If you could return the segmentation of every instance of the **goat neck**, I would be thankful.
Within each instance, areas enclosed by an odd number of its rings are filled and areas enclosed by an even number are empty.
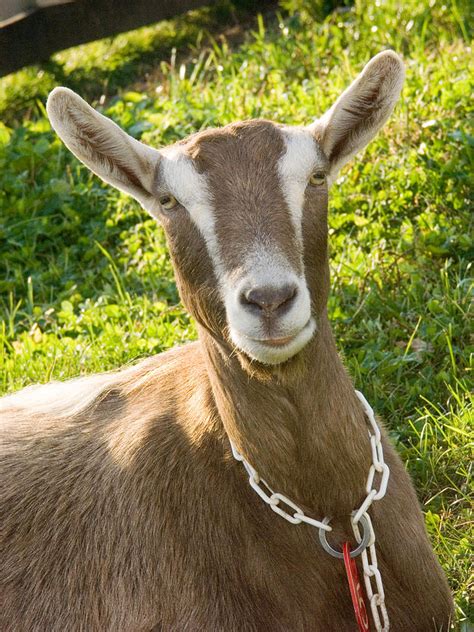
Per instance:
[[[224,342],[211,336],[206,330],[200,330],[200,336],[206,353],[208,370],[217,409],[227,434],[243,455],[274,490],[286,495],[316,517],[347,514],[363,499],[365,482],[370,464],[370,449],[364,412],[338,355],[326,315],[320,319],[317,335],[304,351],[281,367],[268,369],[262,366],[244,365]]]

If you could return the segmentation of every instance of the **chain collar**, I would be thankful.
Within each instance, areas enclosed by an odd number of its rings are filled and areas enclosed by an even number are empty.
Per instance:
[[[372,456],[372,463],[369,469],[366,485],[366,497],[360,506],[351,514],[351,523],[355,538],[359,545],[351,554],[351,558],[360,553],[363,567],[365,585],[375,626],[377,632],[388,632],[389,623],[382,580],[378,567],[375,546],[375,534],[368,511],[373,501],[380,500],[386,493],[390,471],[384,460],[380,429],[376,421],[374,412],[362,393],[354,391],[362,404],[369,423],[368,432]],[[242,463],[249,477],[250,486],[273,511],[292,524],[306,523],[318,529],[320,542],[325,550],[336,557],[343,557],[341,553],[335,550],[327,543],[326,534],[331,531],[330,518],[325,518],[321,521],[308,517],[298,505],[282,494],[274,491],[252,466],[237,450],[233,442],[229,439],[234,458]],[[378,490],[374,484],[376,473],[381,476]],[[285,510],[281,505],[283,502],[291,511]]]

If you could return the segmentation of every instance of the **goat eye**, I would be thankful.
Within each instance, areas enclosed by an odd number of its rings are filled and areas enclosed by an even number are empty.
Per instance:
[[[175,197],[170,194],[163,194],[163,195],[159,197],[159,202],[161,206],[164,210],[172,210],[178,203]]]
[[[317,171],[312,174],[311,175],[309,179],[309,184],[313,186],[320,186],[326,183],[326,174],[321,171]]]

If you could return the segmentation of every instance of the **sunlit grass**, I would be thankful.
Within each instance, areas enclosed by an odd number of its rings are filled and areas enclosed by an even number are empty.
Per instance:
[[[186,49],[158,57],[153,44],[157,26],[114,39],[100,74],[91,72],[104,43],[92,44],[54,57],[62,72],[93,98],[108,94],[101,109],[136,137],[155,145],[164,145],[197,130],[243,118],[264,117],[289,123],[308,123],[326,109],[371,56],[387,46],[402,52],[407,66],[407,80],[402,101],[384,131],[362,156],[358,157],[333,188],[330,218],[332,293],[329,308],[339,346],[355,382],[382,415],[416,483],[431,538],[455,592],[460,622],[468,626],[469,538],[472,527],[470,474],[473,416],[470,393],[472,362],[472,175],[474,138],[467,122],[472,84],[467,2],[360,2],[323,18],[320,2],[293,1],[291,14],[272,14],[258,20],[239,47],[220,39],[203,46],[186,31],[170,33],[167,46],[186,41]],[[8,125],[0,124],[0,390],[7,392],[29,384],[117,367],[195,337],[195,327],[180,305],[162,232],[131,200],[104,185],[72,157],[50,130],[42,101],[58,74],[32,79],[28,100],[37,103],[22,116],[12,116],[16,97],[33,71],[27,70],[0,82],[0,96],[7,85]],[[142,62],[152,50],[158,58],[144,93],[136,86]],[[101,83],[108,70],[122,93]],[[120,66],[121,55],[129,61]]]

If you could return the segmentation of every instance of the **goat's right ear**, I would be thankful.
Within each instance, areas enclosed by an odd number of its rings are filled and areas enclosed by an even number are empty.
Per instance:
[[[86,103],[82,98],[67,88],[57,87],[50,93],[46,108],[52,126],[65,144],[75,156],[106,182],[136,198],[150,212],[154,204],[153,190],[156,170],[160,157],[159,152],[134,139],[108,118],[100,114]]]

